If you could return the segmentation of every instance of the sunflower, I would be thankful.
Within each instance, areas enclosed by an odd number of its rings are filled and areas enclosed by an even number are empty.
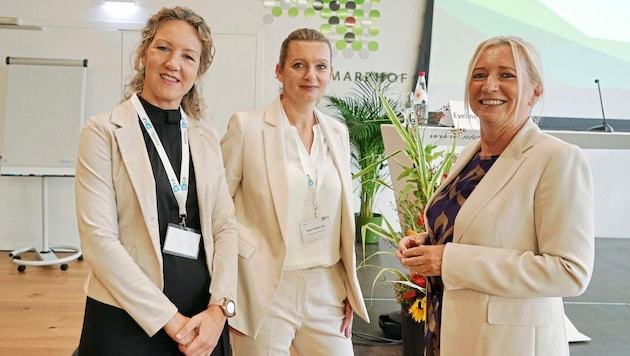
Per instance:
[[[426,320],[425,310],[426,302],[426,296],[424,297],[416,300],[411,306],[408,311],[409,313],[416,322],[421,322],[425,320]]]

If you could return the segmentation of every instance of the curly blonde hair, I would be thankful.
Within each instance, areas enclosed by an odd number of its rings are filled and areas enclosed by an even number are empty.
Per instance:
[[[202,45],[198,75],[199,78],[206,72],[212,63],[215,51],[210,29],[203,18],[188,8],[178,6],[171,8],[163,8],[148,19],[145,26],[141,31],[141,39],[135,53],[135,59],[133,65],[135,74],[131,80],[125,87],[123,100],[127,100],[135,93],[140,93],[143,89],[145,81],[144,65],[142,64],[142,60],[145,56],[151,43],[154,39],[158,28],[165,22],[171,20],[180,20],[184,21],[196,29]],[[182,99],[181,106],[188,116],[194,119],[199,119],[205,115],[205,104],[197,81],[192,87],[188,93],[186,93]]]

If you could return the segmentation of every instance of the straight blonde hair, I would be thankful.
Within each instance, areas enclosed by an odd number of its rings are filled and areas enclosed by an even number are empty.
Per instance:
[[[465,92],[464,99],[466,108],[470,107],[470,101],[469,97],[470,93],[470,87],[473,72],[483,52],[490,47],[505,45],[510,45],[516,68],[518,88],[519,88],[516,107],[520,107],[522,100],[522,89],[524,84],[521,79],[521,58],[525,61],[526,68],[531,84],[543,86],[542,79],[543,74],[542,69],[542,60],[539,53],[531,44],[520,37],[514,36],[497,36],[488,39],[480,43],[474,52],[469,64],[465,87]],[[533,119],[538,122],[538,117]],[[518,115],[516,111],[514,115]],[[518,118],[514,117],[515,121]]]

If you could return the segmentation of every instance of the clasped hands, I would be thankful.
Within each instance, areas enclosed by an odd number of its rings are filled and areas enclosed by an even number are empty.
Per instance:
[[[445,245],[441,244],[437,245],[423,245],[426,239],[428,234],[426,232],[403,237],[399,242],[396,254],[401,264],[411,272],[426,277],[442,275],[442,261]]]
[[[174,340],[180,344],[179,350],[187,356],[198,355],[207,356],[213,351],[224,328],[226,318],[219,306],[211,305],[208,309],[190,318],[187,317],[178,312],[173,317],[164,327],[165,332]]]

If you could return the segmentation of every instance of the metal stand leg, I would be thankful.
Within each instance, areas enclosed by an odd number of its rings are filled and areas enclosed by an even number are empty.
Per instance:
[[[27,266],[45,266],[59,264],[62,271],[68,268],[67,262],[74,260],[82,260],[82,253],[79,248],[72,246],[63,246],[59,245],[50,247],[49,243],[48,230],[48,176],[42,176],[42,246],[40,251],[35,247],[29,247],[12,250],[9,254],[13,259],[13,263],[18,264],[18,272],[24,272]],[[38,260],[22,260],[20,255],[26,252],[36,252],[38,256]],[[54,252],[55,250],[59,252],[69,252],[73,254],[62,258],[57,257]]]

